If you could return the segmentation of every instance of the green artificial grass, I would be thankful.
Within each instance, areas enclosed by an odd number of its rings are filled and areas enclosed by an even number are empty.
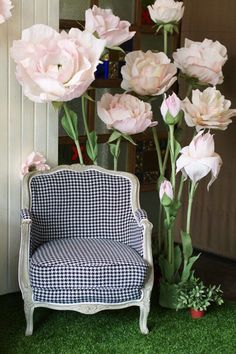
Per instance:
[[[139,309],[135,307],[121,310],[105,311],[92,315],[85,315],[70,311],[57,311],[40,308],[35,310],[34,319],[34,334],[30,337],[24,337],[25,323],[22,298],[19,293],[0,296],[0,353],[5,354],[68,354],[72,353],[93,354],[137,354],[141,353],[148,354],[158,353],[163,354],[189,354],[193,353],[200,354],[232,354],[236,353],[236,303],[227,303],[219,307],[211,307],[204,318],[193,321],[186,310],[178,311],[163,309],[157,305],[156,295],[153,293],[152,304],[149,319],[150,334],[146,336],[140,333],[138,324],[139,314]]]

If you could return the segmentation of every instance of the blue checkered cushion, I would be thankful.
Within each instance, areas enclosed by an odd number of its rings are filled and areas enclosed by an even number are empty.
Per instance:
[[[141,289],[143,286],[147,270],[147,265],[141,256],[132,248],[120,242],[109,239],[77,238],[70,239],[61,239],[50,241],[39,247],[33,255],[30,261],[30,280],[33,291],[35,301],[39,301],[64,303],[93,302],[114,303],[138,299],[141,297]]]
[[[125,244],[133,248],[142,255],[143,249],[143,228],[138,223],[132,210],[131,201],[131,182],[127,177],[111,175],[95,170],[89,170],[81,172],[69,170],[61,170],[53,173],[37,175],[33,176],[30,181],[31,203],[30,214],[32,219],[31,236],[31,255],[39,246],[45,242],[61,238],[90,238],[111,239]]]

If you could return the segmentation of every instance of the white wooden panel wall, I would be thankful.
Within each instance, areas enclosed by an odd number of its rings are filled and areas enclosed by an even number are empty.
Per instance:
[[[11,292],[18,290],[17,271],[18,255],[20,239],[20,226],[19,212],[21,204],[21,184],[19,171],[22,163],[30,152],[34,150],[42,153],[47,157],[48,163],[52,166],[57,164],[58,142],[58,124],[57,115],[50,105],[42,104],[34,104],[22,95],[21,88],[15,78],[15,65],[9,55],[9,50],[14,39],[20,39],[22,30],[36,23],[41,23],[48,24],[58,30],[59,18],[59,0],[15,0],[12,12],[12,18],[0,26],[0,146],[0,264],[0,294]]]

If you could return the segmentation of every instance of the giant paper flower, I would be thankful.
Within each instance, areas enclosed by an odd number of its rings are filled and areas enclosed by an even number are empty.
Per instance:
[[[225,130],[231,122],[231,117],[236,116],[236,109],[230,109],[231,104],[231,100],[226,100],[223,95],[221,95],[220,91],[215,88],[209,87],[202,92],[198,90],[192,90],[192,104],[188,98],[186,98],[182,101],[182,108],[185,114],[184,115],[187,125],[191,127],[195,126],[197,131],[203,128],[216,129]]]
[[[151,105],[142,101],[135,97],[129,94],[115,94],[113,97],[110,93],[105,93],[97,104],[98,115],[102,121],[106,124],[108,129],[115,129],[125,134],[136,134],[142,132],[149,127],[154,126],[158,123],[156,122],[152,122],[152,114]]]
[[[21,40],[14,41],[11,50],[11,55],[16,63],[16,76],[23,88],[24,94],[30,99],[35,102],[68,101],[80,96],[85,92],[94,79],[94,74],[105,45],[105,41],[95,38],[90,32],[72,28],[69,33],[63,32],[60,34],[48,26],[44,25],[35,25],[23,31]]]
[[[90,9],[86,10],[85,15],[85,29],[93,33],[97,33],[98,37],[102,39],[106,40],[106,47],[115,47],[131,39],[135,34],[135,32],[129,32],[130,23],[127,21],[121,21],[120,18],[114,15],[111,9],[101,9],[95,5]]]
[[[196,78],[201,83],[215,85],[223,83],[223,78],[222,67],[225,63],[227,59],[227,51],[225,47],[221,43],[217,41],[213,42],[212,40],[206,39],[202,42],[195,42],[185,38],[185,47],[178,49],[173,54],[174,61],[176,65],[182,72],[184,74],[190,77]]]
[[[4,23],[4,22],[12,16],[11,11],[12,7],[13,9],[12,2],[9,0],[0,0],[0,24]]]
[[[45,171],[50,169],[49,165],[46,164],[46,160],[43,155],[38,152],[34,152],[34,150],[27,158],[24,164],[22,164],[21,171],[21,175],[24,176],[28,173],[32,171]]]
[[[182,17],[183,17],[184,9],[183,2],[176,1],[172,0],[156,0],[154,4],[153,5],[149,5],[148,8],[150,15],[151,19],[158,24],[164,24],[175,23],[179,22]]]
[[[124,90],[129,91],[133,91],[140,95],[151,95],[153,96],[162,94],[169,89],[176,80],[175,75],[177,71],[176,67],[170,60],[163,52],[156,53],[149,50],[146,52],[139,50],[128,53],[125,57],[126,64],[122,67],[121,71],[123,79],[121,86]]]
[[[177,159],[176,164],[177,168],[176,172],[182,171],[183,175],[186,177],[188,176],[193,182],[197,182],[211,172],[211,179],[208,185],[208,189],[217,177],[222,163],[221,157],[215,153],[214,149],[215,149],[213,136],[208,132],[204,134],[203,130],[202,130],[194,137],[189,146],[183,147],[181,151],[181,156]]]

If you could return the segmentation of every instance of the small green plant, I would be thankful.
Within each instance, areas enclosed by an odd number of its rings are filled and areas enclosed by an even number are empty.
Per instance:
[[[202,311],[206,311],[209,306],[213,303],[220,305],[223,303],[222,295],[223,293],[220,287],[215,285],[207,287],[200,279],[195,278],[189,281],[179,284],[177,295],[178,293],[177,302],[177,310],[183,308],[191,308]]]

